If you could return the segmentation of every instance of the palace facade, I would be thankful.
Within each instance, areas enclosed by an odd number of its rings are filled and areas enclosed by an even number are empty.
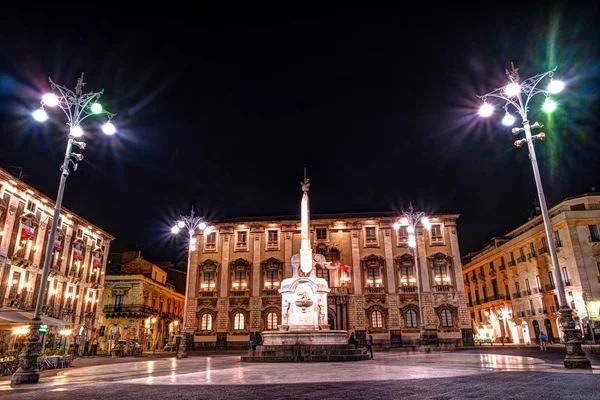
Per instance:
[[[327,280],[331,291],[328,296],[328,320],[330,329],[355,331],[359,340],[363,341],[367,330],[372,332],[377,346],[396,347],[418,344],[420,336],[420,315],[423,311],[424,328],[441,344],[460,345],[464,335],[472,337],[466,305],[456,224],[457,214],[434,215],[430,217],[431,229],[418,228],[416,237],[420,269],[416,268],[412,249],[408,245],[407,227],[395,230],[393,226],[401,215],[394,213],[373,213],[369,214],[311,215],[310,235],[313,252],[324,255],[331,265],[316,265],[316,275]],[[301,225],[297,217],[260,218],[243,218],[212,223],[197,239],[195,249],[192,253],[186,332],[194,332],[194,348],[210,347],[223,348],[248,347],[248,334],[252,332],[279,329],[281,324],[281,296],[278,291],[281,280],[292,276],[292,256],[300,251]],[[422,311],[418,301],[420,292],[422,301]],[[421,287],[417,287],[419,269]]]
[[[56,238],[52,248],[50,274],[46,282],[41,282],[43,265],[54,211],[54,201],[0,168],[0,327],[4,349],[18,345],[25,335],[19,330],[32,318],[36,300],[42,284],[46,285],[42,322],[49,326],[46,336],[46,345],[52,345],[52,337],[57,341],[64,338],[58,335],[60,331],[72,332],[67,339],[68,343],[79,343],[82,350],[84,343],[93,341],[99,318],[98,303],[102,297],[107,253],[114,237],[63,207],[61,213]]]
[[[537,341],[542,331],[552,340],[559,340],[561,333],[557,324],[559,301],[555,280],[556,274],[560,274],[564,283],[567,299],[574,311],[574,318],[581,328],[587,341],[600,342],[600,194],[590,193],[566,199],[549,210],[555,244],[560,268],[556,271],[552,265],[548,245],[541,216],[535,217],[504,236],[493,238],[492,243],[480,251],[468,254],[463,259],[463,275],[471,320],[478,340],[508,341],[518,343],[529,343]]]

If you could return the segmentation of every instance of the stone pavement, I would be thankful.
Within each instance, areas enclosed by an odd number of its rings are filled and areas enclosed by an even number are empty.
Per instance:
[[[46,399],[80,398],[143,399],[158,397],[162,399],[195,398],[220,399],[322,399],[366,399],[370,398],[437,399],[495,399],[501,398],[520,399],[600,399],[600,360],[597,354],[589,355],[595,368],[591,371],[564,370],[561,363],[565,348],[557,347],[542,353],[538,348],[503,348],[495,346],[450,352],[434,353],[409,353],[398,351],[377,351],[373,360],[356,363],[251,364],[239,362],[239,353],[196,353],[184,360],[178,360],[173,357],[150,357],[133,360],[105,358],[92,365],[63,370],[52,376],[43,374],[40,383],[34,386],[11,388],[8,381],[0,382],[0,395],[7,395],[15,399],[35,398]]]

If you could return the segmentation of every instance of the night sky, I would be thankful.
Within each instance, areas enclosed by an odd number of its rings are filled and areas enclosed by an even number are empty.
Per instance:
[[[558,97],[559,109],[551,118],[540,112],[541,98],[532,103],[529,120],[546,124],[547,141],[535,144],[549,204],[600,187],[599,80],[600,74],[599,5],[570,3],[569,7],[541,6],[455,6],[446,10],[430,7],[417,11],[399,10],[252,9],[248,10],[178,9],[153,17],[141,15],[145,12],[101,5],[78,17],[65,10],[11,10],[0,15],[0,167],[18,173],[12,166],[22,166],[23,180],[55,199],[66,138],[65,118],[54,109],[53,123],[37,124],[29,117],[48,87],[47,77],[73,88],[80,73],[85,72],[86,90],[106,90],[101,103],[116,114],[117,135],[108,138],[95,128],[102,119],[90,119],[83,125],[88,146],[81,168],[69,177],[63,205],[117,237],[111,250],[139,249],[147,259],[174,261],[185,253],[185,238],[170,239],[169,227],[178,214],[189,212],[192,205],[210,220],[245,216],[298,215],[304,166],[311,181],[311,213],[330,213],[404,210],[411,200],[417,209],[432,213],[461,213],[458,228],[462,254],[484,247],[492,236],[503,234],[527,220],[537,194],[526,148],[516,149],[509,129],[501,124],[503,112],[497,111],[493,118],[482,120],[476,113],[481,103],[477,97],[507,83],[504,71],[513,61],[524,78],[558,66],[557,76],[567,81],[566,90]]]

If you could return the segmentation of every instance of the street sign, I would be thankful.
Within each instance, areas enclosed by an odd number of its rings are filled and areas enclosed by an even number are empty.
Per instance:
[[[40,325],[39,330],[40,334],[41,333],[47,332],[48,326],[46,325]]]

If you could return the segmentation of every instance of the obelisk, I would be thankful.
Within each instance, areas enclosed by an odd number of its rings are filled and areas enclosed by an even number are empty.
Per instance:
[[[304,181],[301,182],[303,194],[301,205],[301,237],[300,260],[300,269],[305,275],[309,275],[313,267],[313,261],[311,244],[309,235],[310,219],[309,212],[310,214],[308,193],[310,185],[310,180],[306,178],[306,167],[304,170]]]

